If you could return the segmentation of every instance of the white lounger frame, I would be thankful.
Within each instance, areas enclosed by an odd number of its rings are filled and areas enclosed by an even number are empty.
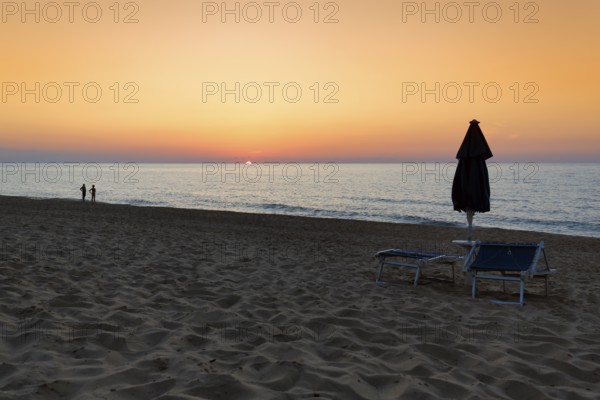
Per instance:
[[[424,266],[437,263],[450,263],[452,267],[452,282],[455,282],[455,269],[454,262],[462,258],[463,257],[441,254],[431,257],[426,257],[427,253],[423,253],[423,257],[404,257],[405,258],[415,258],[415,262],[387,260],[386,258],[393,257],[403,257],[402,255],[383,255],[381,254],[393,250],[386,250],[377,253],[373,256],[379,258],[380,262],[378,271],[376,275],[376,284],[382,284],[383,282],[381,279],[385,265],[408,267],[408,268],[415,269],[415,277],[413,286],[417,286],[421,274],[421,270]],[[410,252],[412,251],[400,250],[395,250],[398,251]],[[418,252],[411,252],[418,256]]]

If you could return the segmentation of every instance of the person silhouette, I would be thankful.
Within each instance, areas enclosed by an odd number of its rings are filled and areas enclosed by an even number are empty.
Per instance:
[[[96,201],[96,190],[95,185],[92,185],[92,187],[89,191],[91,195],[91,202],[95,203]]]
[[[85,202],[85,199],[87,190],[85,184],[85,182],[80,189],[80,190],[82,193],[82,202]]]

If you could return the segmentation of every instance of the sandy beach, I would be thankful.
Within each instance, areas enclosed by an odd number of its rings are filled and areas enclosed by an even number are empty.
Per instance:
[[[387,248],[408,248],[464,254],[464,250],[451,244],[453,239],[465,239],[466,229],[461,228],[189,210],[0,197],[0,399],[339,399],[518,398],[596,398],[600,392],[600,239],[496,229],[476,229],[476,239],[494,241],[545,241],[550,265],[560,273],[550,279],[550,296],[544,297],[543,281],[527,282],[524,307],[491,304],[490,299],[515,296],[516,287],[508,286],[510,294],[503,294],[500,282],[483,282],[480,287],[480,298],[472,300],[459,268],[453,285],[448,267],[426,269],[418,287],[412,288],[409,271],[387,268],[384,286],[374,284],[377,263],[371,254]]]

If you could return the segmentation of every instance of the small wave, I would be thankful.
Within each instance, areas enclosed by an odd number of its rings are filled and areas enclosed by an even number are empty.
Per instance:
[[[247,204],[244,206],[249,207],[270,213],[304,216],[315,217],[333,218],[340,219],[346,218],[353,219],[367,219],[371,216],[364,212],[343,210],[330,210],[300,206],[295,206],[279,203],[258,204]]]
[[[459,227],[463,225],[458,223],[445,221],[430,218],[408,215],[403,215],[399,216],[395,216],[395,222],[401,222],[413,224],[421,224],[442,226],[455,227]]]
[[[303,212],[314,212],[319,211],[318,209],[310,208],[299,206],[292,206],[280,203],[269,203],[265,204],[253,204],[250,206],[261,209],[270,210],[283,211],[292,213]]]
[[[384,198],[354,197],[349,197],[348,199],[352,201],[358,201],[363,202],[369,204],[373,203],[386,204],[411,205],[424,205],[445,206],[449,204],[449,201],[439,201],[423,199],[400,199]]]
[[[170,204],[169,203],[162,201],[153,201],[141,199],[128,199],[123,203],[135,206],[167,206]]]

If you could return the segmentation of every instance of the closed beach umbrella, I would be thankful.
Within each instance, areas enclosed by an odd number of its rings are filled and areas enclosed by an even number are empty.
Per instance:
[[[490,211],[490,189],[488,171],[487,166],[485,161],[493,156],[479,125],[479,121],[472,120],[465,137],[457,154],[458,164],[453,181],[452,192],[452,198],[454,209],[460,212],[463,211],[467,213],[468,231],[468,240],[472,241],[472,227],[473,217],[476,212],[486,212]]]

